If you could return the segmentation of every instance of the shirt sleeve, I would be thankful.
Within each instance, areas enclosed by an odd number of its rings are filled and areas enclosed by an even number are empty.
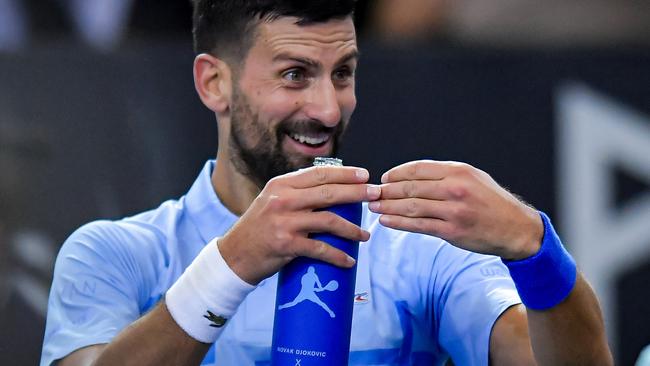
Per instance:
[[[107,343],[125,327],[141,316],[141,304],[146,300],[152,274],[146,279],[147,264],[147,251],[131,250],[141,244],[143,240],[114,222],[99,221],[84,226],[71,235],[62,247],[57,257],[49,300],[45,335],[41,360],[41,366],[50,365],[74,351],[86,346]],[[148,262],[153,262],[156,258],[149,258]]]
[[[497,257],[472,253],[445,243],[440,249],[433,266],[436,272],[430,295],[430,302],[433,306],[437,327],[432,328],[437,332],[438,344],[450,354],[456,365],[489,365],[489,343],[492,327],[499,316],[508,308],[521,302],[507,269]]]

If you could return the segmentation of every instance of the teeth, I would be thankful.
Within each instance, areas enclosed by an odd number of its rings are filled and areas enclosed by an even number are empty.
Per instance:
[[[321,144],[325,142],[329,139],[329,135],[325,134],[322,135],[318,137],[311,137],[294,133],[290,135],[294,140],[311,145],[316,145]]]

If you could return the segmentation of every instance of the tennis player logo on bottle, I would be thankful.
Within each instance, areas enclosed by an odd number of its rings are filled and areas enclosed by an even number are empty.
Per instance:
[[[279,273],[274,322],[271,361],[271,366],[344,366],[348,364],[356,274],[356,265],[348,269],[339,267],[311,258],[299,257],[287,264]],[[310,238],[325,242],[343,251],[356,260],[358,256],[358,242],[346,239],[327,233],[310,234]],[[357,225],[361,223],[361,202],[337,205],[324,209],[340,216]],[[332,158],[317,158],[313,165],[327,165],[342,166],[341,160]]]
[[[313,266],[310,266],[305,274],[301,277],[301,287],[300,291],[294,300],[288,303],[279,306],[278,310],[289,308],[295,306],[304,301],[308,300],[322,307],[330,316],[332,318],[336,317],[335,313],[318,297],[317,292],[328,291],[336,291],[338,288],[338,282],[334,280],[329,281],[326,286],[323,287]]]

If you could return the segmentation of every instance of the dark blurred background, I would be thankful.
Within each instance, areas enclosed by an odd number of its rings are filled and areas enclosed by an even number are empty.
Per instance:
[[[650,2],[634,0],[377,0],[360,1],[356,19],[363,54],[358,75],[358,108],[341,155],[347,164],[369,167],[376,182],[382,172],[399,163],[422,158],[458,160],[474,164],[537,207],[553,215],[566,244],[597,291],[603,306],[611,343],[619,365],[633,365],[643,347],[650,343],[650,189]],[[191,9],[188,1],[119,0],[0,0],[0,365],[34,365],[39,361],[53,261],[62,242],[79,225],[100,218],[118,218],[155,207],[165,199],[180,197],[189,187],[206,159],[215,157],[217,140],[215,119],[194,94],[192,75]]]

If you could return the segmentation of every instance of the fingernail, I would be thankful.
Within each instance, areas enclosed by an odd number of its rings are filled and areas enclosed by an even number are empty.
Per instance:
[[[380,207],[380,202],[378,201],[373,201],[368,204],[369,209],[372,211],[377,211]]]
[[[354,265],[356,262],[356,260],[350,256],[347,256],[347,263],[350,265]]]
[[[377,186],[373,185],[368,185],[367,188],[367,195],[370,197],[379,197],[381,194],[381,188]]]
[[[363,230],[364,234],[364,239],[361,241],[366,241],[370,239],[371,234],[367,231],[365,230]]]
[[[390,223],[390,217],[385,215],[381,215],[379,218],[379,220],[380,224],[385,225],[389,225]]]
[[[369,173],[367,170],[363,169],[360,169],[356,170],[356,176],[360,179],[364,180],[365,181],[369,179]]]
[[[384,173],[381,177],[381,183],[386,183],[388,178],[388,174],[386,173]]]

